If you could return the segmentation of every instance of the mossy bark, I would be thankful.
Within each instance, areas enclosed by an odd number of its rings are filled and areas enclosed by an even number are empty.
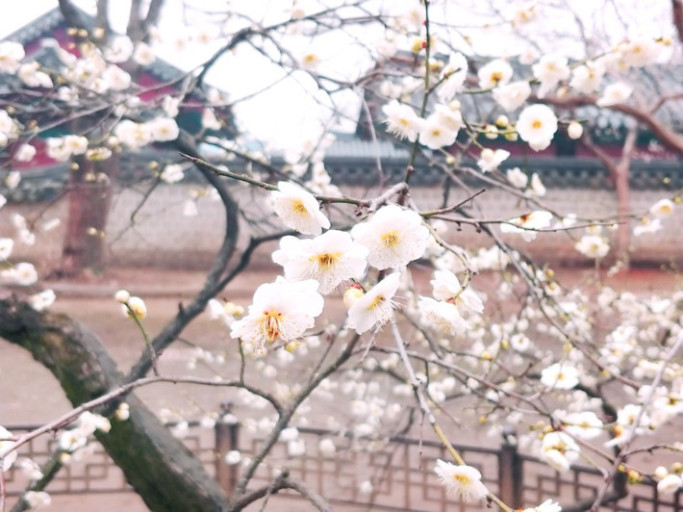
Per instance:
[[[185,446],[173,437],[168,430],[142,402],[132,394],[125,397],[130,406],[130,418],[126,421],[112,421],[111,432],[98,434],[98,439],[108,453],[124,473],[127,480],[152,511],[164,512],[187,511],[221,511],[227,509],[227,501],[217,483],[205,471],[202,465]],[[98,397],[117,387],[123,377],[95,334],[74,320],[64,315],[35,311],[28,306],[13,299],[0,300],[0,336],[30,351],[34,358],[52,372],[59,382],[70,402],[75,406]]]

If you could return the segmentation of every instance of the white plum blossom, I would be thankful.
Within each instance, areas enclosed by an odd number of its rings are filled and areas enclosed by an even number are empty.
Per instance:
[[[527,81],[517,81],[495,88],[492,93],[492,96],[496,103],[509,112],[516,110],[523,105],[531,94],[531,87]]]
[[[238,464],[242,461],[242,457],[241,453],[237,450],[229,450],[224,457],[224,461],[230,466],[234,466]]]
[[[494,59],[481,67],[478,72],[479,86],[483,89],[492,89],[507,84],[513,76],[513,70],[511,66],[506,60],[500,59]]]
[[[170,164],[165,166],[163,170],[159,176],[161,180],[165,182],[170,184],[180,182],[184,177],[184,172],[183,167],[179,164]]]
[[[489,148],[485,148],[480,152],[480,157],[477,163],[483,173],[491,172],[497,169],[502,162],[510,156],[510,152],[502,149],[493,150]]]
[[[231,325],[231,334],[233,338],[240,338],[246,346],[258,355],[265,353],[265,344],[277,341],[290,342],[302,337],[307,329],[313,327],[316,318],[322,311],[324,303],[323,297],[317,292],[319,284],[314,280],[308,280],[296,282],[290,282],[279,277],[274,283],[265,283],[257,288],[246,316]]]
[[[529,195],[533,197],[543,197],[546,193],[546,189],[537,173],[533,173],[530,182],[530,186]]]
[[[662,494],[673,494],[680,489],[683,485],[683,481],[679,475],[673,474],[669,474],[658,482],[657,487],[657,491]]]
[[[640,67],[656,63],[662,52],[663,45],[659,43],[650,37],[640,37],[629,41],[621,45],[620,50],[621,57],[627,65],[634,67]]]
[[[362,334],[372,329],[378,330],[383,325],[390,319],[393,313],[394,304],[392,300],[399,286],[400,273],[396,272],[387,276],[366,293],[356,298],[348,310],[347,327],[355,330],[358,334]]]
[[[562,512],[562,507],[556,502],[552,500],[548,499],[540,505],[536,507],[530,508],[526,508],[521,512]]]
[[[434,272],[434,276],[430,283],[433,288],[433,295],[435,299],[448,302],[455,305],[462,312],[479,314],[483,312],[484,308],[483,302],[476,292],[469,287],[463,288],[459,280],[455,274],[448,270],[438,270]]]
[[[104,52],[104,58],[108,61],[114,63],[122,63],[127,61],[133,53],[134,49],[134,45],[131,39],[127,36],[118,36],[111,40]]]
[[[443,335],[452,336],[464,332],[469,328],[469,324],[462,316],[456,305],[451,302],[443,301],[439,301],[429,297],[420,297],[418,304],[421,315],[425,322],[437,332]]]
[[[14,245],[14,240],[10,238],[0,238],[0,260],[7,260],[10,256],[12,252]]]
[[[324,457],[329,458],[333,457],[336,453],[336,447],[333,440],[329,438],[322,438],[319,442],[318,446],[318,450],[320,454]]]
[[[102,75],[102,77],[108,85],[110,89],[117,91],[128,89],[131,84],[131,75],[116,65],[109,65]]]
[[[40,70],[40,64],[35,61],[20,65],[17,75],[27,87],[38,88],[52,88],[53,84],[52,80],[48,74]]]
[[[159,117],[145,124],[149,125],[150,134],[153,140],[162,142],[176,140],[179,134],[179,128],[175,120],[169,117]]]
[[[147,308],[146,304],[142,298],[135,296],[131,296],[133,297],[129,297],[125,304],[122,304],[122,311],[124,315],[130,318],[136,317],[139,320],[144,319],[147,315]]]
[[[453,101],[448,106],[440,104],[435,105],[434,112],[430,117],[434,117],[449,130],[453,132],[454,137],[456,136],[463,124],[462,114],[459,109],[459,102]]]
[[[314,196],[298,185],[286,182],[278,182],[278,190],[271,192],[270,201],[273,209],[280,219],[287,227],[307,235],[319,235],[323,229],[330,228],[330,221],[320,210],[317,200]]]
[[[366,259],[369,251],[366,247],[353,241],[350,233],[334,230],[330,230],[313,239],[303,240],[290,236],[283,237],[280,241],[280,248],[273,253],[272,258],[275,263],[283,266],[286,279],[295,281],[310,279],[316,279],[320,284],[320,293],[327,294],[333,291],[341,283],[350,279],[360,279],[364,275],[367,264]]]
[[[56,298],[55,292],[51,289],[47,289],[43,291],[33,295],[28,298],[28,302],[31,307],[37,311],[42,311],[47,308],[51,306],[54,302]]]
[[[24,58],[25,54],[23,45],[19,43],[11,41],[4,41],[0,43],[0,72],[5,73],[14,73],[20,68],[20,61]]]
[[[662,224],[661,219],[657,218],[653,220],[648,217],[643,217],[638,225],[634,226],[633,231],[633,236],[640,236],[644,234],[648,234],[657,232],[662,229]]]
[[[38,274],[34,265],[28,262],[19,262],[15,266],[2,271],[2,276],[7,277],[13,281],[17,286],[29,286],[35,284],[38,279]]]
[[[649,210],[650,215],[656,219],[661,219],[665,218],[669,216],[673,213],[674,207],[674,203],[669,199],[661,199],[651,206]]]
[[[437,90],[437,95],[442,102],[450,101],[457,93],[461,92],[465,80],[467,75],[468,67],[468,63],[466,58],[462,53],[456,52],[451,55],[448,62],[444,67],[442,71],[442,81]]]
[[[540,381],[542,385],[550,389],[561,389],[565,390],[574,388],[579,383],[578,370],[572,364],[565,362],[558,362],[544,369],[541,373],[541,377]]]
[[[287,443],[287,452],[288,456],[293,457],[298,457],[304,455],[306,452],[306,446],[304,438],[299,438],[301,439],[294,440]]]
[[[583,236],[575,245],[577,251],[590,258],[598,259],[606,256],[610,249],[609,245],[603,237],[599,235],[592,235],[588,234]]]
[[[142,66],[147,66],[153,63],[155,59],[154,53],[152,51],[150,46],[143,42],[138,42],[135,47],[132,57],[134,61],[138,64]]]
[[[543,437],[542,444],[541,458],[547,463],[555,469],[559,471],[567,471],[572,463],[578,459],[580,452],[580,448],[570,436],[563,432],[550,432]]]
[[[10,171],[4,180],[4,183],[7,188],[11,190],[16,189],[21,181],[21,174],[17,171]]]
[[[387,117],[386,122],[388,132],[402,139],[407,139],[412,142],[416,140],[423,121],[410,106],[400,103],[396,100],[392,100],[387,104],[382,107],[382,110]]]
[[[544,211],[535,211],[515,218],[509,219],[500,226],[501,232],[506,233],[513,233],[521,235],[525,241],[533,241],[536,237],[537,231],[548,227],[553,216],[550,212]]]
[[[370,265],[380,270],[391,268],[400,268],[424,255],[430,235],[429,230],[425,226],[421,217],[416,211],[406,210],[396,205],[389,205],[381,208],[371,216],[369,220],[358,224],[352,228],[351,233],[356,242],[368,248],[369,252],[367,259]]]
[[[49,506],[52,502],[50,495],[46,492],[42,491],[36,491],[28,490],[23,496],[23,500],[28,506],[31,510],[43,507]]]
[[[541,82],[538,92],[538,96],[542,98],[556,86],[560,81],[568,79],[570,75],[570,70],[566,57],[554,55],[543,55],[538,63],[532,66],[532,70],[535,78]]]
[[[420,138],[420,142],[431,149],[438,149],[443,147],[450,146],[455,142],[457,135],[457,131],[450,128],[444,121],[443,117],[438,113],[431,114],[421,125],[419,130]]]
[[[460,498],[467,503],[471,503],[484,500],[488,494],[488,490],[481,480],[481,474],[476,468],[465,465],[455,465],[437,458],[435,471],[440,481],[445,488],[449,496],[456,498]]]
[[[618,82],[610,84],[606,87],[601,96],[596,102],[596,105],[603,107],[607,107],[623,103],[629,98],[633,91],[633,87],[623,82]]]
[[[110,421],[105,417],[101,415],[93,413],[89,411],[84,411],[78,418],[75,424],[76,428],[86,435],[89,435],[98,430],[105,433],[110,431],[111,427]]]
[[[11,440],[13,436],[11,432],[0,425],[0,455],[13,448],[15,444],[15,442]],[[17,456],[17,451],[11,451],[2,457],[2,464],[0,468],[4,472],[8,472],[16,460]]]
[[[591,94],[596,91],[599,87],[605,72],[604,67],[600,61],[592,61],[582,65],[580,65],[574,68],[572,72],[572,77],[569,83],[570,87],[583,94]]]
[[[36,149],[33,145],[29,144],[22,144],[17,150],[14,155],[14,158],[18,161],[22,162],[26,162],[32,160],[36,154]]]
[[[577,438],[589,440],[599,436],[602,434],[604,426],[602,422],[598,417],[594,411],[582,411],[561,415],[559,418],[562,422],[567,433]]]
[[[516,126],[517,131],[521,139],[527,142],[533,150],[538,151],[546,149],[551,143],[558,126],[557,118],[552,110],[548,106],[540,104],[535,104],[527,107],[520,113]]]
[[[584,132],[583,125],[577,121],[571,121],[567,127],[567,133],[570,139],[576,140],[580,139]]]
[[[369,480],[364,480],[358,484],[358,493],[368,495],[372,493],[374,489],[374,487],[371,481]]]
[[[136,123],[130,120],[124,119],[115,126],[114,131],[115,137],[123,144],[133,149],[139,148],[151,143],[153,139],[149,124],[145,123]]]
[[[506,171],[506,176],[508,180],[514,187],[522,189],[526,188],[528,181],[528,177],[525,173],[521,171],[519,167],[515,167],[510,169]]]

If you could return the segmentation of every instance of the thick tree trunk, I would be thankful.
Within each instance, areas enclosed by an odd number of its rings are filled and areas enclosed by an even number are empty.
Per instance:
[[[227,510],[226,499],[215,480],[206,473],[202,465],[133,394],[125,398],[130,405],[130,418],[126,421],[113,421],[110,433],[99,433],[98,439],[117,465],[122,469],[127,479],[151,510],[162,512],[191,511],[203,512]],[[117,386],[123,378],[98,338],[88,329],[69,317],[46,312],[40,313],[13,299],[0,300],[0,336],[30,351],[35,359],[51,371],[59,381],[69,400],[74,406],[98,397]]]
[[[70,171],[68,183],[69,199],[68,216],[60,269],[57,273],[63,277],[72,277],[80,275],[88,268],[95,274],[100,274],[104,271],[106,227],[112,196],[112,184],[118,176],[118,156],[114,154],[108,159],[96,162],[80,157],[74,162],[78,167]]]

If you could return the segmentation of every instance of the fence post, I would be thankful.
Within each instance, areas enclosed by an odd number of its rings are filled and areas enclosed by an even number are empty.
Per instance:
[[[237,484],[240,464],[228,464],[225,459],[226,454],[232,450],[238,450],[238,440],[239,424],[234,416],[230,412],[231,404],[221,404],[222,415],[215,425],[215,461],[216,479],[219,485],[229,499],[230,498]]]
[[[499,456],[498,472],[499,482],[499,497],[509,506],[514,509],[522,506],[523,476],[523,465],[517,449],[517,442],[516,433],[514,427],[506,426],[503,431],[503,441]]]

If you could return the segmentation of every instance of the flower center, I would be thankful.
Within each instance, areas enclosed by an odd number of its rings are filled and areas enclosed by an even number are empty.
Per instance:
[[[469,476],[462,474],[454,474],[453,477],[456,482],[461,485],[464,486],[470,485],[472,482],[471,478]]]
[[[296,213],[300,215],[306,215],[308,212],[305,206],[301,200],[293,200],[292,203],[292,210]]]
[[[375,297],[373,301],[368,305],[366,309],[369,311],[381,306],[386,300],[386,298],[382,295],[377,295],[379,296]]]
[[[324,253],[316,255],[310,258],[311,261],[316,260],[320,268],[327,270],[334,266],[339,259],[341,254],[338,252],[334,253]]]
[[[498,71],[494,72],[492,72],[490,76],[491,81],[497,84],[501,79],[502,81],[503,76],[502,72]]]
[[[395,246],[399,241],[399,236],[396,230],[386,233],[381,236],[381,240],[385,247],[389,248]]]
[[[263,311],[263,316],[261,320],[260,330],[265,336],[268,342],[272,343],[280,337],[282,330],[282,314],[275,310]]]
[[[535,129],[539,129],[542,127],[542,123],[541,121],[537,119],[538,120],[534,120],[531,126]]]

